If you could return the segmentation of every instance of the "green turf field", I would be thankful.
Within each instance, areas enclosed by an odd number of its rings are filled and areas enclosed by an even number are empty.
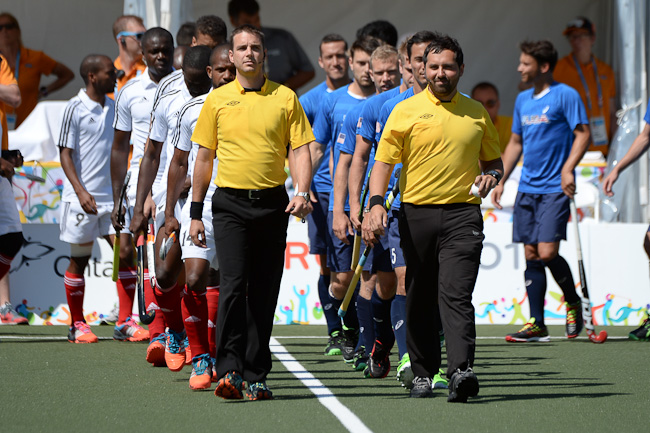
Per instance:
[[[479,326],[475,369],[481,385],[479,396],[466,404],[446,403],[446,390],[437,391],[434,399],[411,399],[395,379],[396,354],[392,357],[393,369],[386,379],[365,379],[337,357],[326,357],[321,354],[326,341],[324,326],[275,326],[274,337],[303,367],[323,384],[315,390],[324,394],[328,390],[351,412],[343,418],[351,422],[358,418],[357,431],[390,432],[566,432],[648,432],[648,409],[650,405],[650,344],[624,340],[631,327],[607,327],[610,338],[604,345],[596,345],[583,338],[570,342],[560,338],[541,344],[507,344],[502,336],[517,329],[505,326]],[[74,345],[55,337],[65,337],[67,329],[61,326],[41,327],[0,326],[0,431],[103,432],[107,431],[188,432],[338,432],[347,430],[312,392],[276,359],[267,382],[277,398],[263,402],[225,401],[214,396],[212,391],[193,392],[187,387],[191,367],[177,373],[151,366],[144,361],[146,344],[119,342],[106,339],[91,345]],[[99,338],[112,336],[112,327],[93,327]],[[552,336],[564,335],[561,327],[549,327]],[[329,397],[322,400],[329,404],[336,399]]]

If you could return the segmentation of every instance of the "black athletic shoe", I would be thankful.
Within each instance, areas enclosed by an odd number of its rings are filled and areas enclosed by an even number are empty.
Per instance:
[[[645,320],[640,327],[629,333],[629,338],[633,340],[640,341],[650,341],[650,315]]]
[[[370,360],[369,369],[370,377],[375,378],[383,378],[387,376],[390,371],[390,362],[389,358],[390,352],[390,348],[384,347],[380,341],[376,340],[374,345],[373,350],[370,356]]]
[[[449,391],[448,402],[457,402],[466,403],[469,396],[470,397],[475,397],[479,391],[479,383],[477,377],[471,368],[467,368],[464,372],[458,369],[453,373],[449,382]]]
[[[369,359],[368,355],[366,353],[365,346],[360,346],[354,353],[353,363],[353,367],[355,371],[361,371],[365,370],[368,365]]]
[[[324,351],[324,354],[327,356],[341,355],[341,339],[342,341],[341,331],[335,330],[330,334],[328,342]]]
[[[568,338],[571,339],[578,337],[583,328],[584,323],[582,313],[582,307],[581,302],[578,302],[574,304],[566,304],[566,333]]]
[[[341,353],[345,362],[348,363],[353,363],[354,359],[354,356],[359,337],[359,331],[354,329],[348,328],[344,328],[343,332],[343,337],[341,341]]]
[[[433,397],[432,384],[432,379],[428,377],[421,377],[417,376],[413,379],[412,384],[413,386],[410,391],[410,398],[426,398]]]

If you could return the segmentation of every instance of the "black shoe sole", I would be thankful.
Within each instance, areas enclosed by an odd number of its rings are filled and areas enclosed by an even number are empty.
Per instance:
[[[453,402],[466,403],[469,396],[470,397],[474,397],[478,395],[479,389],[479,384],[478,379],[474,376],[469,376],[467,377],[463,377],[456,383],[454,391],[450,391],[448,398],[448,402]]]

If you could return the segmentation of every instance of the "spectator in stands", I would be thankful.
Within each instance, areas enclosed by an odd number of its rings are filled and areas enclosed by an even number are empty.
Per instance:
[[[487,111],[499,135],[500,149],[502,154],[503,153],[510,138],[512,123],[512,117],[499,115],[500,104],[499,93],[495,85],[489,82],[480,82],[474,86],[471,92],[471,98],[482,103],[484,107]]]
[[[35,107],[40,99],[46,97],[51,93],[63,87],[74,78],[73,72],[66,66],[51,58],[42,52],[29,49],[23,46],[20,27],[16,18],[9,13],[3,11],[0,15],[0,52],[4,57],[18,83],[22,98],[22,102],[19,107],[12,108],[6,113],[9,130],[14,129],[19,126]],[[40,86],[41,75],[52,75],[56,75],[56,80],[47,85]]]
[[[116,92],[120,90],[128,81],[140,75],[146,69],[146,65],[144,64],[142,50],[140,42],[146,30],[142,18],[134,15],[122,15],[113,23],[113,35],[118,45],[119,53],[118,57],[114,60],[114,64],[118,72],[118,77],[116,87]],[[113,98],[113,95],[108,96]]]
[[[176,43],[177,47],[183,46],[187,47],[191,46],[193,38],[195,37],[196,31],[196,23],[192,22],[187,22],[182,24],[178,31],[176,35]]]
[[[591,136],[590,151],[601,151],[606,157],[610,144],[616,124],[616,87],[613,70],[609,65],[596,58],[591,52],[596,40],[595,27],[591,21],[584,17],[577,17],[569,23],[563,33],[567,38],[571,46],[572,52],[559,60],[554,72],[554,79],[570,86],[578,91],[585,106],[590,124]]]
[[[295,91],[311,80],[315,75],[314,68],[306,54],[292,34],[286,30],[278,28],[262,27],[259,12],[259,5],[256,0],[230,0],[228,4],[228,11],[232,25],[236,28],[244,24],[250,24],[262,30],[267,50],[267,56],[265,60],[265,74],[270,80],[283,84]]]

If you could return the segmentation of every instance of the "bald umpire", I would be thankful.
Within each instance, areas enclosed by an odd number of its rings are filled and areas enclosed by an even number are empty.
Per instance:
[[[296,95],[288,88],[265,78],[263,69],[266,54],[263,32],[246,24],[235,29],[231,34],[232,46],[229,55],[236,68],[236,80],[209,93],[198,119],[191,141],[200,145],[194,169],[190,235],[197,246],[205,245],[204,227],[201,218],[203,201],[211,178],[213,159],[218,156],[217,187],[212,199],[214,235],[221,276],[221,283],[217,322],[217,348],[216,365],[218,380],[215,395],[228,399],[244,398],[243,379],[248,383],[245,395],[250,400],[271,399],[272,395],[265,382],[271,367],[270,338],[283,269],[289,213],[301,219],[312,211],[308,192],[311,178],[311,162],[308,144],[314,140],[310,125]],[[294,152],[295,160],[293,177],[296,188],[296,196],[290,202],[284,184],[286,177],[284,165],[289,150]]]
[[[377,149],[375,165],[370,179],[368,211],[362,229],[365,242],[375,242],[375,235],[383,234],[387,219],[386,212],[381,205],[394,164],[403,162],[400,180],[402,200],[399,228],[406,265],[406,303],[407,345],[414,375],[411,397],[432,397],[432,378],[438,371],[441,361],[441,349],[438,343],[439,327],[434,315],[438,305],[446,337],[449,386],[448,402],[463,402],[479,393],[478,380],[472,369],[474,360],[476,331],[472,295],[477,277],[484,237],[480,202],[502,177],[503,167],[500,157],[498,134],[483,106],[457,91],[457,84],[464,71],[463,52],[455,39],[437,33],[424,52],[427,88],[396,106],[387,121]],[[470,195],[472,184],[478,187],[477,196]]]

